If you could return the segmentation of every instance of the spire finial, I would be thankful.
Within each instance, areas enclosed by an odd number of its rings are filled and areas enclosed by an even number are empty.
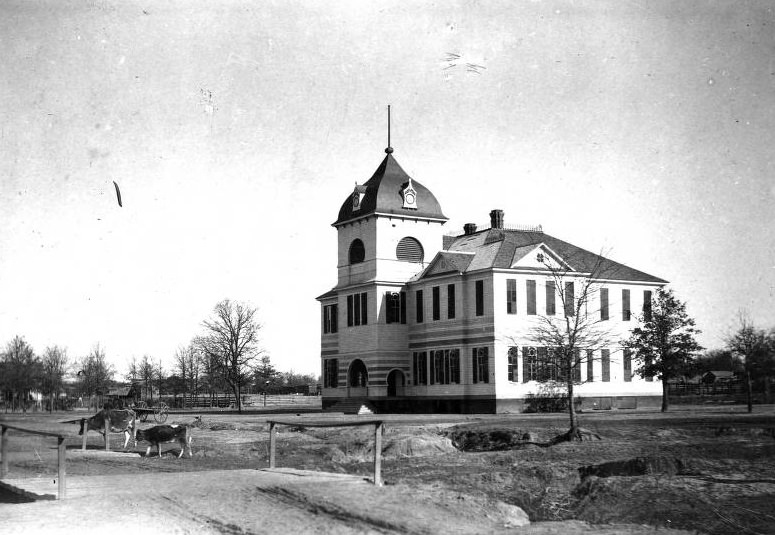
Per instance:
[[[393,148],[391,147],[390,134],[390,110],[391,106],[389,104],[388,107],[388,124],[387,122],[388,128],[388,141],[387,145],[388,145],[385,151],[387,154],[391,154],[393,152]]]

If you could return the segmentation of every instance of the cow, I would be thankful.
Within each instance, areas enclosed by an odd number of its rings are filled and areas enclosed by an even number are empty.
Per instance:
[[[146,452],[146,458],[150,453],[152,446],[156,446],[159,458],[161,456],[161,444],[176,442],[180,445],[181,449],[178,459],[183,456],[186,446],[188,447],[189,457],[192,457],[191,440],[189,426],[174,425],[158,425],[145,430],[139,428],[136,433],[136,440],[150,442]]]
[[[106,414],[110,421],[110,432],[118,433],[123,432],[125,436],[124,448],[125,450],[131,437],[136,447],[138,441],[135,437],[135,430],[136,416],[135,412],[129,409],[124,409],[120,410],[114,409],[104,409],[88,419],[84,418],[80,419],[80,425],[79,436],[90,430],[95,430],[105,434],[105,422]]]

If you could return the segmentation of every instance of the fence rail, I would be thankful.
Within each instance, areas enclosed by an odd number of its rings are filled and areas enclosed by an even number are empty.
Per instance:
[[[58,485],[57,500],[65,499],[66,493],[66,487],[65,483],[66,477],[66,454],[65,441],[66,435],[32,429],[6,424],[0,424],[0,454],[1,458],[0,463],[0,479],[5,478],[8,473],[8,430],[11,429],[25,433],[44,436],[56,437],[58,446],[58,458],[57,462],[58,468]]]

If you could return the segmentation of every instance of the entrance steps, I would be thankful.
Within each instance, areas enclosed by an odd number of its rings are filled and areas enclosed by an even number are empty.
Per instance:
[[[376,408],[366,400],[352,399],[342,400],[327,408],[324,412],[340,412],[346,414],[369,415],[376,414],[377,412]]]

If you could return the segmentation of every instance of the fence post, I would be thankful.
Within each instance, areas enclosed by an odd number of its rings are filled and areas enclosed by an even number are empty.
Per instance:
[[[66,456],[65,437],[61,436],[58,436],[58,490],[57,499],[62,501],[66,496],[66,487],[65,483],[66,475],[66,466],[65,468]]]
[[[82,447],[82,451],[86,450],[87,439],[88,427],[88,422],[85,418],[81,418],[81,423],[83,431]]]
[[[8,470],[8,448],[7,444],[8,440],[8,436],[7,434],[8,428],[2,425],[2,430],[0,433],[0,454],[1,458],[0,465],[0,478],[6,477]]]
[[[274,421],[270,421],[270,441],[269,464],[269,468],[275,468],[275,462],[276,440],[276,425]]]
[[[374,458],[374,484],[377,486],[382,486],[381,473],[381,462],[382,440],[382,436],[384,425],[381,421],[375,424],[375,435]]]
[[[106,410],[104,421],[104,433],[105,447],[105,451],[110,451],[109,442],[110,420],[108,412]]]

